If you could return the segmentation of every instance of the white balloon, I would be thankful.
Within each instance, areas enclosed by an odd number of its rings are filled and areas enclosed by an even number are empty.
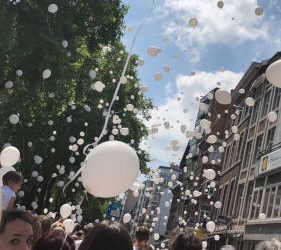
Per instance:
[[[245,89],[239,89],[239,93],[242,94],[246,93],[245,92]]]
[[[220,236],[219,235],[215,235],[214,238],[217,242],[220,238]]]
[[[102,82],[98,81],[94,84],[94,86],[95,90],[99,92],[102,92],[105,86]]]
[[[88,192],[95,196],[100,197],[113,197],[118,195],[124,192],[132,186],[138,175],[139,171],[139,161],[138,157],[136,153],[131,147],[124,143],[119,141],[109,141],[101,144],[97,146],[88,154],[87,158],[87,162],[82,172],[82,181],[83,185]]]
[[[198,22],[197,18],[190,18],[189,21],[189,25],[193,28],[195,28],[197,26]]]
[[[127,213],[125,214],[124,214],[123,218],[123,222],[126,223],[130,222],[131,220],[131,214]]]
[[[202,158],[202,162],[203,164],[208,162],[208,157],[207,156],[203,156]]]
[[[218,209],[222,207],[222,203],[220,201],[216,201],[214,205],[214,207]]]
[[[57,12],[58,8],[59,7],[55,4],[50,4],[48,7],[48,11],[53,14]]]
[[[246,105],[252,107],[250,106],[254,106],[255,101],[254,100],[252,97],[247,97],[245,101]]]
[[[129,129],[127,128],[121,128],[120,131],[121,135],[126,136],[129,134]]]
[[[68,41],[67,40],[63,40],[62,42],[62,46],[63,48],[67,48],[68,46]]]
[[[46,79],[50,77],[51,75],[51,70],[47,69],[45,69],[42,74],[44,80],[45,79]]]
[[[96,77],[96,71],[91,69],[89,72],[89,75],[91,79],[95,79]]]
[[[72,208],[69,204],[65,204],[61,206],[60,209],[60,214],[62,218],[67,218],[71,215],[72,211]]]
[[[15,125],[16,124],[19,122],[19,116],[15,114],[11,114],[13,115],[10,115],[9,120],[10,123]]]
[[[223,1],[219,1],[218,0],[217,5],[221,10],[223,8],[224,4],[224,2]]]
[[[262,213],[259,214],[259,219],[263,219],[261,220],[266,219],[266,214]]]
[[[5,83],[5,87],[8,88],[12,88],[13,86],[13,82],[12,81],[8,81]]]
[[[259,6],[255,9],[255,13],[257,16],[261,16],[263,13],[263,8]]]
[[[224,105],[229,105],[231,102],[231,95],[228,91],[220,89],[215,92],[215,98],[218,103]]]
[[[21,76],[23,75],[23,71],[21,70],[17,70],[16,73],[16,75],[20,77]]]
[[[281,60],[277,60],[268,67],[266,71],[266,77],[269,82],[273,85],[279,88],[281,88]]]
[[[213,99],[213,94],[212,93],[208,93],[207,96],[208,99],[211,100]]]
[[[159,53],[161,52],[161,49],[158,48],[153,46],[150,46],[147,50],[148,55],[152,57],[154,57]]]
[[[211,135],[207,138],[207,142],[211,144],[213,144],[217,142],[217,137],[215,135]]]
[[[269,121],[273,123],[274,122],[277,120],[278,116],[276,112],[272,111],[270,112],[269,112],[267,116]]]
[[[154,236],[154,240],[157,241],[159,240],[160,236],[158,233],[155,233]]]
[[[0,170],[0,186],[3,186],[2,180],[3,174],[4,176],[7,172],[12,171],[16,171],[14,167],[8,166],[6,167],[1,167]],[[1,210],[1,206],[0,208]]]
[[[231,128],[233,133],[238,133],[238,127],[236,126],[232,126],[232,128]]]
[[[155,73],[154,79],[156,80],[154,81],[160,81],[162,78],[162,74],[160,72],[156,72],[158,73]]]
[[[204,174],[205,178],[209,180],[214,180],[216,176],[216,172],[212,169],[207,169]]]
[[[65,232],[68,234],[72,233],[74,229],[75,225],[75,224],[71,219],[67,219],[63,221],[63,224],[65,228]]]
[[[128,111],[133,111],[134,109],[134,108],[133,104],[128,104],[127,103],[126,108]]]
[[[202,111],[206,111],[207,107],[205,103],[200,103],[199,105],[199,109]]]
[[[20,153],[18,149],[16,147],[10,146],[3,149],[0,155],[0,162],[3,167],[7,167],[12,166],[18,162],[20,157]]]
[[[215,230],[216,226],[214,222],[213,221],[209,221],[206,225],[206,229],[211,233],[213,233]]]
[[[170,70],[169,66],[164,66],[163,69],[165,72],[169,72]]]
[[[142,59],[138,59],[137,63],[139,66],[143,66],[144,64],[144,60]]]

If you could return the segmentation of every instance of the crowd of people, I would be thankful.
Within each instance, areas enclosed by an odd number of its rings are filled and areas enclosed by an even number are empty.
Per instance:
[[[133,240],[124,226],[120,223],[116,221],[105,220],[91,227],[83,227],[77,224],[72,232],[66,232],[62,217],[56,221],[47,215],[36,216],[29,211],[25,211],[18,209],[14,209],[16,195],[22,184],[23,178],[19,172],[14,171],[10,171],[3,176],[3,186],[1,187],[2,207],[3,211],[0,226],[0,250],[78,250],[151,250],[155,248],[149,244],[150,230],[145,226],[138,227]],[[170,238],[165,244],[161,244],[161,248],[172,250],[202,250],[202,241],[192,232],[182,229]],[[281,250],[281,243],[275,239],[268,241],[262,242],[256,246],[256,250]],[[219,250],[236,250],[234,246],[226,245]]]

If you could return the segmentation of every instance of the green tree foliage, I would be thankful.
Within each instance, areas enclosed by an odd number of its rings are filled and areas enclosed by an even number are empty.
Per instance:
[[[79,178],[68,187],[64,196],[62,190],[58,185],[60,181],[64,183],[68,182],[70,174],[78,170],[85,157],[83,153],[83,146],[93,142],[98,137],[102,129],[106,112],[121,74],[127,55],[126,49],[119,40],[123,27],[123,19],[127,9],[119,0],[104,1],[100,0],[81,0],[69,1],[63,0],[58,3],[59,10],[54,14],[47,12],[48,7],[52,2],[48,0],[39,0],[14,1],[2,0],[0,4],[0,82],[2,89],[0,96],[0,116],[2,121],[0,125],[0,136],[2,145],[9,142],[21,151],[21,162],[16,165],[17,169],[21,171],[27,180],[23,187],[25,194],[20,202],[30,209],[33,201],[37,202],[38,207],[35,211],[41,214],[46,207],[51,211],[58,211],[61,204],[70,201],[77,205],[83,196],[83,188]],[[120,118],[122,127],[128,127],[130,132],[128,136],[117,135],[114,139],[123,141],[131,145],[138,153],[140,159],[142,171],[146,171],[146,163],[149,159],[145,152],[139,149],[139,145],[142,138],[147,135],[147,131],[142,121],[149,118],[149,111],[152,107],[151,100],[146,99],[138,83],[136,67],[137,55],[132,55],[126,75],[127,83],[122,85],[118,93],[119,99],[115,101],[107,132],[102,141],[107,141],[113,128],[118,126],[112,122],[112,115],[117,114]],[[82,206],[88,207],[86,216],[87,220],[93,216],[100,217],[106,201],[90,197]],[[96,81],[100,81],[106,86],[102,92],[91,89],[91,85]],[[10,114],[18,114],[20,118],[19,124],[14,125],[9,122]],[[46,69],[50,69],[52,73],[50,78],[44,80],[41,73]],[[124,111],[125,106],[130,103],[136,108],[137,113]],[[7,90],[4,85],[8,80],[13,82],[13,88]],[[41,164],[35,164],[34,155],[40,156],[43,160]],[[89,75],[90,70],[96,70],[96,77],[93,81]],[[44,178],[40,183],[36,177],[32,177],[33,171]],[[23,75],[19,77],[15,74],[18,69],[23,70]],[[62,44],[63,39],[68,41],[68,47],[64,48]],[[84,143],[78,146],[77,139],[83,139]],[[75,143],[68,140],[72,136],[76,138]]]

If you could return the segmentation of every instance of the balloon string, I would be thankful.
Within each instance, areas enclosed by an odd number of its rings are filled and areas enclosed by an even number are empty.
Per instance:
[[[123,69],[122,74],[120,78],[109,107],[106,116],[104,125],[102,131],[99,136],[97,140],[93,143],[86,145],[83,150],[83,154],[86,155],[85,161],[81,167],[77,172],[68,182],[64,187],[63,190],[64,196],[65,194],[65,190],[68,185],[75,180],[80,173],[81,173],[85,166],[86,165],[88,156],[86,152],[89,147],[93,147],[94,148],[103,137],[105,134],[110,116],[111,110],[114,103],[123,79],[125,75],[128,65],[135,43],[137,37],[139,33],[150,16],[153,10],[154,6],[155,0],[153,0],[153,3],[148,15],[147,16],[138,28],[134,36],[128,55]]]

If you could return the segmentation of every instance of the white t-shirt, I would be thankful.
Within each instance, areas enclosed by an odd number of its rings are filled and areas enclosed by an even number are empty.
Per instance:
[[[9,202],[12,197],[16,197],[16,196],[15,192],[10,189],[10,187],[4,185],[4,186],[1,187],[2,203],[2,209],[5,210],[7,209]]]

